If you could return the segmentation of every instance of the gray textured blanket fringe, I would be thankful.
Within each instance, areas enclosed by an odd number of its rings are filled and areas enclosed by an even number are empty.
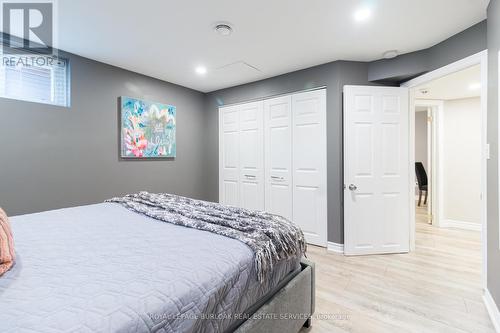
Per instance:
[[[277,261],[294,257],[300,257],[305,253],[306,247],[304,236],[300,228],[283,217],[263,212],[250,210],[168,194],[154,194],[146,192],[141,192],[136,194],[130,194],[123,197],[112,198],[106,201],[120,204],[131,210],[165,222],[211,232],[238,240],[249,246],[254,252],[256,269],[259,281],[263,282],[268,273],[272,270],[273,266]]]

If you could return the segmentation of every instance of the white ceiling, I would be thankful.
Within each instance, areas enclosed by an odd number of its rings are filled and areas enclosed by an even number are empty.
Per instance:
[[[485,19],[488,0],[254,0],[250,1],[236,0],[154,0],[134,1],[112,0],[59,0],[59,48],[83,56],[205,92],[245,83],[336,60],[370,61],[380,59],[385,51],[396,48],[401,54],[429,47]],[[229,21],[234,27],[234,33],[227,38],[214,33],[213,26],[218,21]],[[356,22],[353,18],[354,12],[361,6],[372,6],[372,18],[364,22]],[[207,66],[208,72],[201,77],[193,70],[200,65]]]
[[[481,69],[480,64],[467,69],[445,76],[420,86],[415,89],[416,98],[423,99],[452,100],[457,99],[468,98],[481,96]],[[426,95],[421,91],[426,90]]]

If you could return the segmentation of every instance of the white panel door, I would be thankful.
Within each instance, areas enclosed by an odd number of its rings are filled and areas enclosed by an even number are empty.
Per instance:
[[[344,86],[344,206],[345,254],[351,255],[387,253],[400,253],[409,251],[409,170],[408,166],[409,150],[408,90],[404,88],[351,86]]]
[[[292,199],[292,124],[291,114],[292,96],[284,96],[264,101],[265,151],[265,211],[282,216],[290,220],[293,220]]]
[[[327,169],[326,154],[327,150],[326,143],[326,89],[300,93],[292,95],[292,130],[293,200],[293,221],[301,227],[308,243],[323,246],[327,244]]]
[[[239,178],[240,174],[239,167],[239,106],[224,107],[219,109],[219,160],[219,192],[220,196],[219,201],[224,204],[230,205],[239,206],[240,202],[240,193]]]
[[[264,144],[263,121],[263,101],[240,105],[239,114],[239,144],[240,192],[240,207],[255,210],[259,210],[263,211],[265,209],[264,188]]]

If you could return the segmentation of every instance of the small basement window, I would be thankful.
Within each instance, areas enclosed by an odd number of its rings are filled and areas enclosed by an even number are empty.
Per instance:
[[[0,97],[67,107],[70,107],[69,61],[66,59],[40,55],[41,56],[29,55],[13,55],[3,54],[0,66]]]

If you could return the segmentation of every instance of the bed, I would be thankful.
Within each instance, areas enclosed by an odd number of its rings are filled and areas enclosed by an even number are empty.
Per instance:
[[[5,332],[231,332],[297,332],[303,324],[309,324],[314,308],[314,266],[302,258],[292,258],[279,262],[262,282],[257,280],[252,249],[240,241],[213,233],[162,222],[129,210],[115,203],[104,203],[20,216],[10,218],[16,245],[17,260],[14,267],[0,278],[0,331]]]

